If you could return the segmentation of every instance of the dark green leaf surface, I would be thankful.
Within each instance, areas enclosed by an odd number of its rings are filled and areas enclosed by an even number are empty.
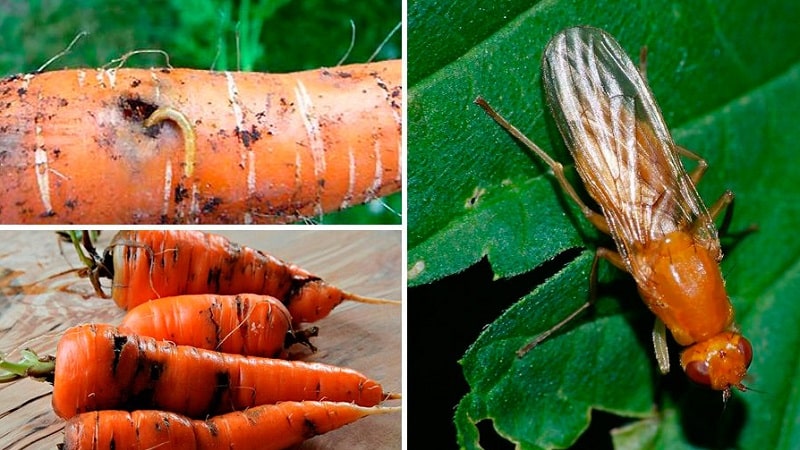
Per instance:
[[[795,237],[800,225],[800,26],[800,3],[780,0],[716,2],[563,2],[497,2],[486,10],[467,1],[442,6],[431,0],[409,3],[409,80],[408,227],[409,285],[428,283],[460,272],[486,254],[498,278],[527,272],[567,250],[597,243],[542,165],[471,103],[480,94],[543,149],[567,165],[571,164],[543,101],[539,57],[550,36],[569,25],[588,24],[608,30],[634,58],[642,45],[648,46],[647,77],[677,142],[707,158],[710,168],[698,188],[709,204],[727,188],[737,194],[731,233],[756,223],[760,230],[741,239],[722,239],[727,254],[722,266],[741,330],[753,342],[754,358],[747,384],[760,392],[736,393],[723,412],[719,394],[691,386],[679,372],[663,378],[655,374],[652,352],[641,331],[652,325],[652,316],[641,312],[600,314],[601,306],[518,361],[513,354],[529,337],[559,321],[585,298],[587,255],[574,261],[490,325],[461,360],[470,389],[455,412],[460,446],[470,448],[480,439],[474,423],[489,417],[500,435],[524,448],[571,446],[588,424],[590,407],[629,417],[643,417],[654,404],[660,417],[626,431],[632,437],[620,448],[671,448],[800,448],[800,392],[795,387],[800,364],[800,240]],[[635,289],[626,289],[607,300],[628,311],[636,297]]]

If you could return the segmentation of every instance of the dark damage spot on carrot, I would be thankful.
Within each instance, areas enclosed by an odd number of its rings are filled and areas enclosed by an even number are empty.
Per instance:
[[[180,183],[179,185],[175,187],[174,199],[176,203],[181,203],[188,195],[188,189]]]
[[[132,88],[136,88],[137,87],[141,84],[141,80],[137,79],[134,79],[130,84]]]
[[[70,208],[68,209],[73,209],[77,206],[78,202],[78,200],[76,199],[68,199],[65,203],[65,207]]]
[[[157,381],[160,379],[161,375],[163,372],[163,367],[162,365],[157,363],[153,363],[150,367],[150,380],[153,381]]]
[[[209,406],[206,410],[212,411],[216,411],[220,409],[224,395],[230,388],[230,375],[226,372],[218,372],[215,377],[216,381],[213,394]]]
[[[203,205],[201,209],[202,213],[206,213],[206,214],[214,212],[217,207],[222,203],[221,199],[217,197],[212,197],[207,200]]]
[[[206,426],[207,424],[210,434],[214,437],[215,437],[219,435],[219,430],[215,422],[211,421],[206,421]]]
[[[209,286],[214,285],[214,290],[211,292],[219,292],[220,288],[220,281],[222,270],[220,267],[213,267],[208,270],[208,274],[206,283],[208,287]]]
[[[254,124],[250,131],[246,130],[242,130],[236,129],[237,133],[243,144],[245,148],[249,148],[251,144],[261,138],[261,134],[258,130]]]
[[[128,341],[127,336],[121,335],[114,335],[113,338],[113,346],[114,358],[112,362],[112,373],[116,373],[116,369],[118,365],[122,350]]]
[[[56,215],[55,211],[51,210],[49,210],[40,214],[40,217],[44,218],[48,217],[52,217]]]
[[[142,122],[154,112],[159,106],[141,100],[138,96],[134,97],[121,97],[119,100],[119,105],[124,119],[129,121],[138,122]],[[157,127],[150,127],[155,129]]]
[[[315,423],[311,420],[304,418],[303,427],[303,438],[308,439],[318,435],[319,433]]]

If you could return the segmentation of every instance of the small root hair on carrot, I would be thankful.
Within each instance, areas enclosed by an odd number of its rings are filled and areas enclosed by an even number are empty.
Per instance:
[[[163,55],[165,59],[166,68],[173,69],[170,63],[169,55],[166,51],[158,49],[140,49],[128,52],[124,54],[120,57],[111,60],[102,66],[101,69],[107,69],[115,64],[118,64],[111,69],[118,69],[123,67],[123,66],[131,56],[142,54],[150,54],[155,53]]]
[[[373,62],[373,61],[395,33],[400,29],[402,25],[402,21],[400,21],[389,33],[383,41],[379,45],[373,53],[368,59],[367,62]]]
[[[39,74],[43,72],[45,68],[58,59],[70,53],[74,45],[83,37],[89,35],[89,32],[84,30],[77,34],[66,48],[49,59],[37,69],[34,73]]]
[[[369,297],[363,296],[349,292],[342,292],[343,298],[345,300],[353,301],[361,303],[372,304],[387,304],[400,305],[403,303],[401,301],[388,299]]]
[[[351,39],[349,47],[345,53],[336,65],[337,66],[341,66],[344,62],[349,56],[354,46],[356,33],[356,27],[354,21],[350,18],[351,32]]]

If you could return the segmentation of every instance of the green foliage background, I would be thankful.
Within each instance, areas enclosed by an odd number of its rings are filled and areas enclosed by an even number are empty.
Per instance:
[[[284,72],[335,66],[347,53],[355,29],[354,44],[345,63],[366,62],[401,20],[401,0],[364,1],[326,0],[291,1],[287,0],[165,0],[73,0],[0,1],[0,74],[7,75],[34,71],[65,48],[82,30],[90,34],[77,42],[72,51],[53,62],[46,70],[81,67],[98,67],[132,50],[159,49],[168,52],[171,66],[203,69]],[[401,195],[396,194],[371,204],[323,217],[323,223],[400,223]],[[396,59],[401,57],[402,37],[398,30],[384,46],[373,60]],[[165,66],[164,56],[152,54],[139,54],[126,61],[126,67]]]
[[[451,444],[466,448],[605,448],[800,448],[800,397],[797,386],[800,307],[800,187],[800,172],[797,168],[800,122],[800,4],[786,0],[706,2],[670,1],[637,2],[572,0],[541,1],[415,0],[408,4],[409,121],[408,193],[409,345],[409,445],[424,442],[427,431],[447,435]],[[726,254],[722,267],[741,330],[751,340],[755,354],[747,384],[758,392],[736,393],[723,411],[720,394],[691,385],[678,368],[665,378],[657,374],[649,334],[654,318],[642,305],[630,276],[601,265],[601,292],[596,306],[520,360],[514,351],[565,317],[587,299],[588,275],[594,246],[614,244],[593,230],[538,161],[471,102],[480,94],[543,149],[573,169],[544,101],[540,73],[540,55],[550,37],[563,28],[581,23],[603,28],[615,36],[635,61],[641,46],[648,46],[647,78],[677,143],[701,154],[711,166],[697,189],[709,204],[728,187],[738,195],[729,231],[739,232],[755,222],[760,230],[737,240],[732,235],[722,241]],[[417,416],[423,410],[441,420]]]

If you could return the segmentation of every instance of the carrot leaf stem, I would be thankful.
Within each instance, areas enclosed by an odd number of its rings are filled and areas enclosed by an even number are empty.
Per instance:
[[[21,351],[22,359],[18,362],[7,361],[4,357],[0,358],[0,382],[9,382],[20,378],[29,377],[46,380],[52,383],[55,367],[55,357],[48,355],[40,357],[33,351],[29,349],[25,349]]]

